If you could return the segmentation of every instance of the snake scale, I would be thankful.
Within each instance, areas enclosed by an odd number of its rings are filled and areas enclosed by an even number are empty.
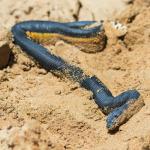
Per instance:
[[[137,112],[141,109],[144,104],[139,92],[136,90],[129,90],[122,93],[115,97],[113,96],[111,92],[102,81],[95,76],[86,75],[82,69],[74,65],[70,64],[65,60],[60,57],[55,55],[50,52],[39,43],[45,41],[51,40],[51,42],[55,42],[58,39],[62,39],[65,41],[73,44],[80,47],[84,52],[91,52],[91,53],[95,52],[99,52],[105,48],[107,38],[104,30],[102,20],[97,26],[95,21],[82,21],[62,23],[49,21],[24,21],[26,22],[21,22],[13,26],[11,31],[14,39],[14,43],[20,46],[22,50],[35,59],[44,68],[49,71],[55,71],[59,72],[66,77],[67,77],[75,82],[79,82],[80,86],[92,92],[93,94],[93,98],[96,103],[104,114],[108,115],[106,121],[107,127],[109,131],[115,130],[122,124],[125,122]]]

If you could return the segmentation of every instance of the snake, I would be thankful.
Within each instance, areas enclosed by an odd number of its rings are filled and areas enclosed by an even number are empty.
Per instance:
[[[60,39],[79,47],[82,51],[92,53],[97,53],[103,50],[107,43],[107,38],[104,28],[103,21],[98,22],[96,21],[86,21],[64,22],[45,21],[35,20],[26,21],[20,22],[14,25],[11,29],[14,44],[18,45],[24,52],[35,60],[45,69],[53,73],[58,72],[63,76],[75,82],[79,83],[80,87],[88,90],[92,92],[93,99],[103,113],[107,116],[106,121],[106,127],[109,131],[113,131],[118,129],[122,124],[126,122],[144,106],[143,98],[139,92],[135,89],[131,89],[124,92],[116,96],[114,96],[104,83],[98,78],[94,75],[89,75],[84,72],[81,68],[73,64],[68,63],[68,62],[59,56],[56,55],[44,47],[42,43],[51,41],[49,42],[55,43],[59,39]]]

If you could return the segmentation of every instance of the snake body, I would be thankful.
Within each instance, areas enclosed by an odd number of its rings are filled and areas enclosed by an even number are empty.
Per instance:
[[[89,27],[97,22],[91,21],[82,21],[76,22],[62,23],[47,21],[27,21],[23,22],[17,24],[12,27],[12,32],[14,39],[15,44],[19,45],[22,49],[24,51],[29,55],[33,57],[42,66],[49,71],[55,72],[55,71],[59,72],[63,75],[74,81],[79,83],[80,85],[88,90],[92,91],[94,100],[95,100],[96,104],[100,107],[104,114],[108,115],[107,120],[107,126],[108,130],[114,130],[127,120],[134,114],[141,109],[144,104],[142,100],[139,92],[135,90],[129,90],[120,94],[119,96],[114,97],[111,92],[96,76],[92,76],[86,75],[82,69],[73,65],[68,63],[60,57],[48,52],[49,51],[37,42],[46,42],[50,39],[53,40],[53,38],[62,39],[70,43],[74,43],[78,46],[79,45],[91,45],[86,47],[88,49],[92,48],[88,52],[101,51],[105,46],[106,42],[106,38],[103,27],[103,23],[98,24],[100,25]],[[138,103],[138,107],[134,110],[134,105]],[[92,50],[94,46],[94,51]],[[128,115],[128,110],[130,112]]]

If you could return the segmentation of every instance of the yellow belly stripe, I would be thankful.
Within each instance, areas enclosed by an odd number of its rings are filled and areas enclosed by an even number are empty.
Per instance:
[[[99,35],[98,35],[94,37],[90,37],[86,38],[87,37],[83,38],[85,37],[73,37],[60,34],[56,33],[43,33],[31,32],[27,31],[26,33],[28,37],[36,41],[41,42],[47,41],[53,39],[58,39],[66,41],[73,43],[92,43],[99,44],[100,40]]]

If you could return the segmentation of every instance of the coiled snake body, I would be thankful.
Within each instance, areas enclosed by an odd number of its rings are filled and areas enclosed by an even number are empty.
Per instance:
[[[93,25],[97,22],[91,21],[82,21],[76,22],[62,23],[47,21],[27,21],[23,22],[17,24],[12,27],[12,31],[14,39],[15,44],[19,45],[28,55],[32,56],[35,60],[39,62],[39,64],[49,71],[58,71],[62,74],[80,84],[80,85],[88,90],[92,91],[94,100],[104,113],[108,116],[106,121],[108,130],[114,130],[127,120],[141,108],[144,104],[142,100],[138,91],[134,90],[130,90],[126,91],[115,97],[112,94],[108,88],[95,76],[90,76],[85,74],[82,69],[73,65],[68,63],[60,57],[48,52],[48,50],[41,45],[36,42],[48,41],[50,38],[53,42],[58,39],[62,39],[70,43],[72,43],[78,46],[80,45],[81,50],[91,52],[97,51],[101,51],[105,46],[106,42],[106,37],[104,31],[102,22],[97,25]],[[86,49],[83,48],[86,46]]]

